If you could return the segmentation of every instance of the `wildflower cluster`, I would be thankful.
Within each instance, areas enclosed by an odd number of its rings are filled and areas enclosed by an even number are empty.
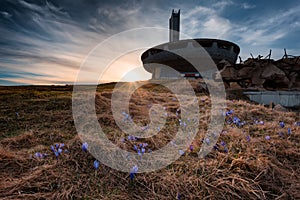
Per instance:
[[[125,122],[126,121],[133,122],[133,121],[130,115],[125,112],[122,112],[122,114],[124,117],[123,121]]]
[[[282,129],[285,127],[285,124],[282,120],[281,122],[280,120],[279,125],[281,129],[279,133],[279,134],[280,137],[284,137],[285,130]],[[291,136],[292,132],[292,130],[289,126],[289,128],[287,128],[287,135],[290,136]]]
[[[181,119],[177,120],[179,121],[179,124],[180,126],[185,128],[187,125],[187,123],[181,120]],[[189,122],[189,119],[188,120]]]
[[[41,159],[42,159],[48,156],[48,154],[47,153],[43,153],[37,152],[34,154],[36,158]]]
[[[60,144],[51,145],[51,149],[58,160],[59,155],[61,155],[63,151],[63,147],[66,145],[64,143],[60,143]],[[67,150],[64,151],[67,152]]]
[[[127,138],[127,140],[132,141],[136,141],[138,138],[134,136],[129,135]]]
[[[216,150],[220,150],[218,151],[228,153],[228,149],[227,144],[223,141],[221,141],[219,145],[217,142],[216,146],[215,144],[213,148]]]
[[[135,145],[133,146],[134,150],[139,154],[137,155],[141,155],[145,153],[146,151],[146,147],[149,145],[146,143],[141,143],[137,145]],[[148,151],[150,150],[149,148]]]
[[[225,116],[227,116],[228,117],[227,124],[233,124],[239,127],[241,127],[246,124],[246,122],[241,120],[241,119],[236,116],[233,116],[234,111],[232,110],[228,110],[230,111],[225,112]]]

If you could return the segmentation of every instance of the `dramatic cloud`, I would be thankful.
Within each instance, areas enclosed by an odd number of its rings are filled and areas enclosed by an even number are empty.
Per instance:
[[[288,49],[288,53],[299,55],[300,44],[299,40],[300,28],[299,19],[300,7],[296,0],[287,2],[277,1],[251,1],[251,3],[245,1],[229,0],[196,1],[188,0],[183,2],[178,0],[174,1],[165,1],[161,0],[149,1],[144,0],[140,1],[134,0],[129,1],[65,0],[0,0],[0,85],[31,84],[62,84],[74,82],[81,64],[92,49],[101,42],[113,35],[133,28],[154,27],[168,28],[168,21],[172,9],[181,9],[181,31],[191,37],[219,38],[236,42],[241,48],[241,55],[245,60],[250,53],[266,55],[271,48],[274,58],[281,58],[284,47]],[[142,68],[140,59],[141,51],[122,56],[117,60],[105,74],[106,81],[117,81],[129,71],[135,68],[142,69],[129,76],[128,81],[132,80],[147,79],[151,76]],[[94,73],[98,70],[92,67],[87,69],[87,76],[85,82],[89,82],[88,74]],[[128,39],[127,43],[139,42],[139,37]],[[100,64],[95,64],[96,67],[105,67]],[[168,30],[164,36],[168,37]]]

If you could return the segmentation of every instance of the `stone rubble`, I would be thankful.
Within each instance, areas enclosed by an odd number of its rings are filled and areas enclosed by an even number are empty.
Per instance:
[[[227,88],[230,88],[230,84],[234,82],[238,84],[243,88],[254,89],[277,90],[300,90],[300,56],[294,57],[290,57],[286,56],[276,61],[272,59],[250,58],[243,62],[239,64],[231,64],[225,60],[218,63],[218,68],[221,68],[220,73],[215,77],[221,76]]]

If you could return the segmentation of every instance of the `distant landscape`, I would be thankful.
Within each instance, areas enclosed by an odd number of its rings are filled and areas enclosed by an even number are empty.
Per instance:
[[[255,104],[246,99],[242,100],[227,99],[227,108],[223,131],[211,152],[203,159],[199,159],[197,153],[201,147],[204,137],[210,118],[209,113],[211,106],[210,95],[196,91],[200,110],[199,131],[191,145],[187,147],[178,160],[165,168],[155,172],[131,174],[117,171],[106,166],[100,162],[98,166],[94,157],[84,148],[75,128],[72,113],[72,94],[73,88],[70,84],[63,86],[0,86],[0,199],[7,199],[300,199],[300,166],[300,117],[299,110],[275,109],[271,106]],[[145,127],[150,122],[149,115],[149,105],[157,103],[165,107],[167,114],[167,121],[158,134],[151,138],[134,140],[120,130],[114,121],[111,111],[110,99],[114,88],[114,83],[98,85],[95,101],[98,121],[109,139],[121,148],[128,151],[136,152],[135,145],[147,144],[146,153],[157,150],[167,144],[179,128],[180,111],[178,102],[174,95],[167,89],[155,84],[148,84],[140,88],[132,95],[130,103],[130,115],[135,123]]]

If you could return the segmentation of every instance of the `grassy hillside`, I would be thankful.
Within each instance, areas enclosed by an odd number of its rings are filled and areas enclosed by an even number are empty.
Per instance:
[[[270,108],[244,101],[234,100],[227,100],[228,110],[232,110],[233,114],[227,113],[224,129],[214,150],[203,159],[199,159],[196,152],[200,149],[209,118],[210,98],[204,94],[197,93],[201,115],[199,131],[191,147],[187,147],[185,154],[178,160],[167,167],[156,172],[137,174],[132,181],[128,173],[120,172],[100,164],[99,168],[95,169],[93,165],[95,159],[90,153],[82,151],[82,142],[77,135],[72,116],[72,86],[25,86],[23,87],[0,87],[0,199],[300,199],[300,123],[299,111],[283,112],[277,111]],[[106,84],[98,87],[95,102],[98,120],[109,139],[121,148],[134,152],[134,146],[143,143],[148,143],[147,150],[153,151],[162,147],[173,137],[179,126],[179,118],[176,114],[179,104],[171,92],[159,86],[149,85],[138,90],[132,96],[130,104],[130,114],[134,122],[142,126],[147,125],[150,121],[148,113],[151,104],[158,103],[164,106],[168,115],[167,123],[155,137],[146,139],[128,140],[127,136],[119,129],[113,119],[111,111],[110,102],[113,84]],[[61,145],[62,152],[57,158],[51,149],[51,145]],[[239,117],[243,125],[231,122],[234,117]]]

